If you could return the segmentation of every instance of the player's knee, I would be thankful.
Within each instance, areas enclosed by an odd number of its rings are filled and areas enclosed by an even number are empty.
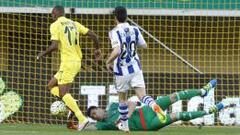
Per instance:
[[[50,80],[47,86],[49,90],[50,90],[55,86],[57,85],[52,81]]]
[[[141,99],[145,96],[139,95],[138,95],[136,94],[139,100],[143,100]]]
[[[60,97],[62,97],[68,92],[65,90],[61,90],[59,94]]]
[[[172,103],[176,101],[177,101],[177,94],[175,93],[171,95],[170,94],[170,99]]]
[[[146,95],[146,91],[144,87],[138,87],[134,88],[135,90],[135,92],[137,96],[140,100]]]
[[[53,87],[54,87],[58,85],[57,79],[53,78],[48,82],[47,86],[50,91]]]
[[[62,97],[66,94],[70,92],[69,91],[71,88],[69,84],[66,84],[62,85],[58,85],[59,89],[59,96]]]

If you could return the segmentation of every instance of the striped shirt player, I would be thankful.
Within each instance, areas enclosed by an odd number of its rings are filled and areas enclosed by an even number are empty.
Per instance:
[[[115,86],[118,92],[119,96],[119,105],[118,109],[120,113],[120,120],[123,126],[122,130],[125,132],[129,132],[128,119],[130,116],[128,112],[127,98],[127,91],[130,87],[134,89],[139,99],[144,103],[152,108],[154,112],[158,113],[162,120],[165,120],[166,118],[161,108],[156,103],[152,97],[146,95],[145,86],[143,75],[139,58],[136,49],[137,47],[141,47],[146,48],[147,46],[145,41],[142,35],[137,27],[129,25],[126,21],[127,17],[127,10],[123,7],[115,7],[114,14],[116,19],[117,25],[114,29],[109,32],[109,37],[111,41],[111,45],[113,50],[110,55],[106,62],[106,66],[109,72],[113,73],[115,77]]]
[[[113,30],[109,32],[109,37],[111,41],[112,48],[118,47],[122,48],[120,54],[114,61],[113,71],[115,75],[116,83],[116,89],[121,91],[125,91],[129,89],[131,85],[131,87],[145,87],[145,85],[141,68],[141,65],[139,57],[136,50],[136,47],[142,47],[147,48],[146,43],[142,35],[137,27],[129,25],[130,24],[126,22],[124,23],[118,24]]]

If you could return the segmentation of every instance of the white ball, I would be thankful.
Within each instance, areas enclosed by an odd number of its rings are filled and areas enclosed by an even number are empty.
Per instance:
[[[52,115],[62,115],[66,114],[67,110],[67,108],[64,102],[62,101],[56,101],[54,102],[53,102],[50,108],[50,111]]]

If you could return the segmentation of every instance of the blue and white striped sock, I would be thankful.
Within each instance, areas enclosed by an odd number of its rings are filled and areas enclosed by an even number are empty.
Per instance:
[[[146,95],[147,96],[143,96],[141,100],[141,102],[151,107],[152,107],[152,105],[156,103],[154,99],[150,96]]]
[[[126,103],[119,103],[119,105],[118,110],[120,114],[120,118],[121,122],[127,122],[128,120],[127,113],[128,115],[128,107]]]

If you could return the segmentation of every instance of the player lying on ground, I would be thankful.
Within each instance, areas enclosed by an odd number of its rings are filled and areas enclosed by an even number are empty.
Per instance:
[[[155,112],[150,108],[151,107],[145,106],[141,107],[143,108],[133,109],[136,105],[132,102],[128,102],[131,107],[129,107],[129,126],[130,130],[143,130],[147,131],[152,130],[157,130],[162,128],[179,120],[186,121],[187,121],[210,114],[214,113],[222,109],[225,106],[221,103],[219,103],[209,109],[209,111],[201,111],[183,112],[173,113],[167,114],[167,119],[166,123],[162,123],[159,119]],[[95,128],[99,130],[115,130],[120,129],[121,131],[121,125],[116,126],[116,122],[117,122],[119,118],[118,107],[118,103],[112,103],[106,110],[93,106],[88,109],[87,114],[88,116],[97,121]],[[196,96],[201,96],[203,97],[207,95],[210,89],[215,88],[216,84],[216,80],[211,80],[208,84],[201,89],[192,89],[178,92],[173,94],[169,96],[165,96],[158,99],[156,101],[159,106],[165,110],[172,104],[180,100],[188,100]],[[133,111],[130,110],[135,110]]]

